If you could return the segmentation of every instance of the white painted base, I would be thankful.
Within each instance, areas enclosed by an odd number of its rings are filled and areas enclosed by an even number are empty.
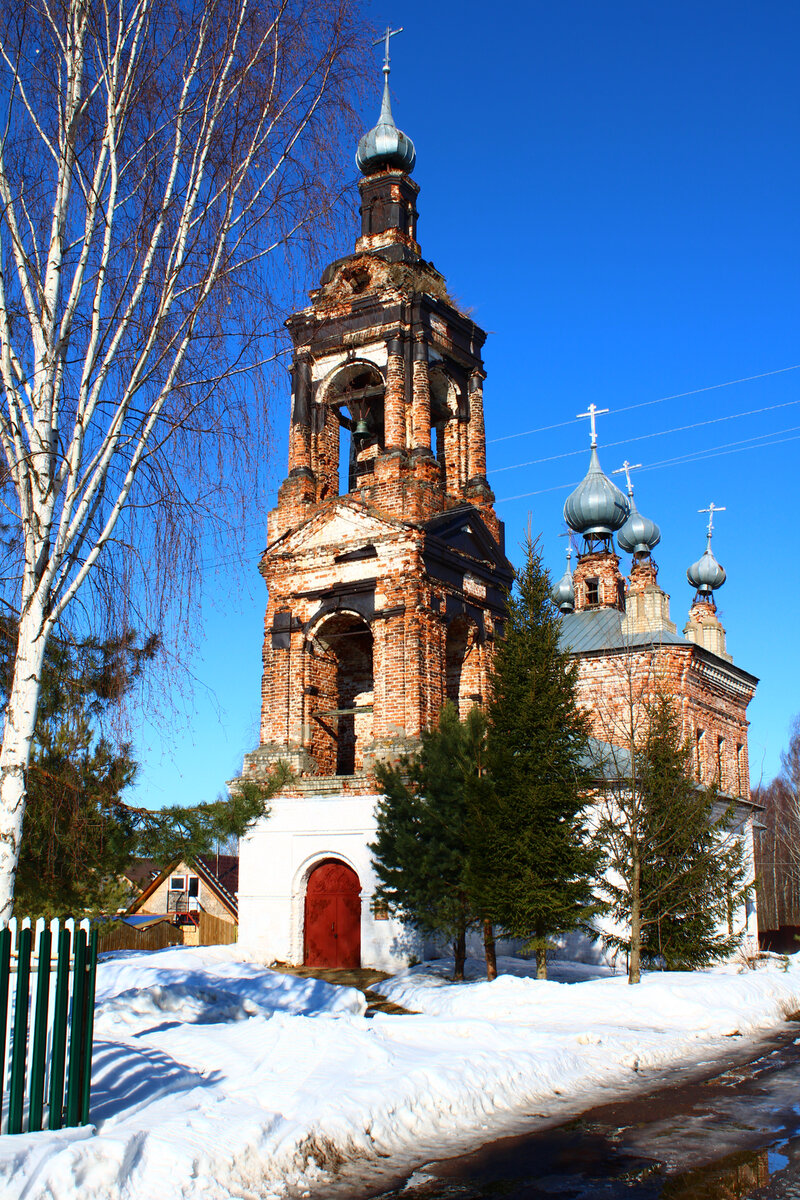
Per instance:
[[[267,964],[275,960],[299,966],[303,961],[303,926],[306,883],[313,868],[324,859],[337,858],[355,870],[361,883],[361,965],[393,972],[432,955],[433,949],[420,934],[406,928],[397,919],[375,919],[371,906],[377,883],[368,846],[376,836],[375,813],[378,795],[357,796],[340,794],[322,796],[280,797],[273,800],[270,818],[258,823],[240,845],[239,884],[239,942],[250,956]]]

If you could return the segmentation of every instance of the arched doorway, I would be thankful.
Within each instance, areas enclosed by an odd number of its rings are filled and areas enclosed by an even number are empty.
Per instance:
[[[330,859],[322,862],[313,869],[308,879],[305,902],[304,939],[304,966],[320,968],[360,968],[361,926],[361,885],[356,872],[340,860]]]

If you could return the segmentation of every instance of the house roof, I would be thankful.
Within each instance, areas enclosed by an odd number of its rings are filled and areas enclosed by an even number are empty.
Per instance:
[[[122,875],[140,891],[146,887],[161,873],[162,867],[154,858],[141,858],[136,860],[123,870]]]
[[[238,922],[238,856],[228,855],[204,855],[192,860],[175,859],[160,871],[144,888],[128,908],[127,915],[135,913],[176,870],[180,864],[185,862],[189,869],[196,871],[198,875],[230,912]]]

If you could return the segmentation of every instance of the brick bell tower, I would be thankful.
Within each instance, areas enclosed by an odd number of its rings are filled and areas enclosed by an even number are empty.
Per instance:
[[[374,793],[373,763],[411,749],[449,697],[463,710],[486,699],[489,652],[503,615],[503,596],[512,579],[486,473],[482,349],[486,335],[451,299],[444,277],[422,256],[417,237],[417,185],[410,175],[416,162],[413,143],[395,124],[389,103],[388,36],[383,99],[378,124],[361,138],[358,148],[361,231],[353,252],[329,265],[308,305],[286,321],[292,340],[292,396],[288,472],[268,521],[267,546],[259,566],[267,586],[260,746],[245,758],[243,777],[257,777],[282,758],[296,775],[287,793]]]

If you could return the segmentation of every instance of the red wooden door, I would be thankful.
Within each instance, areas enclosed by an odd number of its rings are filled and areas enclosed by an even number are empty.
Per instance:
[[[357,874],[345,864],[336,860],[326,860],[313,870],[308,881],[305,903],[305,933],[304,964],[309,967],[326,968],[360,968],[360,947],[361,915],[360,884]]]

